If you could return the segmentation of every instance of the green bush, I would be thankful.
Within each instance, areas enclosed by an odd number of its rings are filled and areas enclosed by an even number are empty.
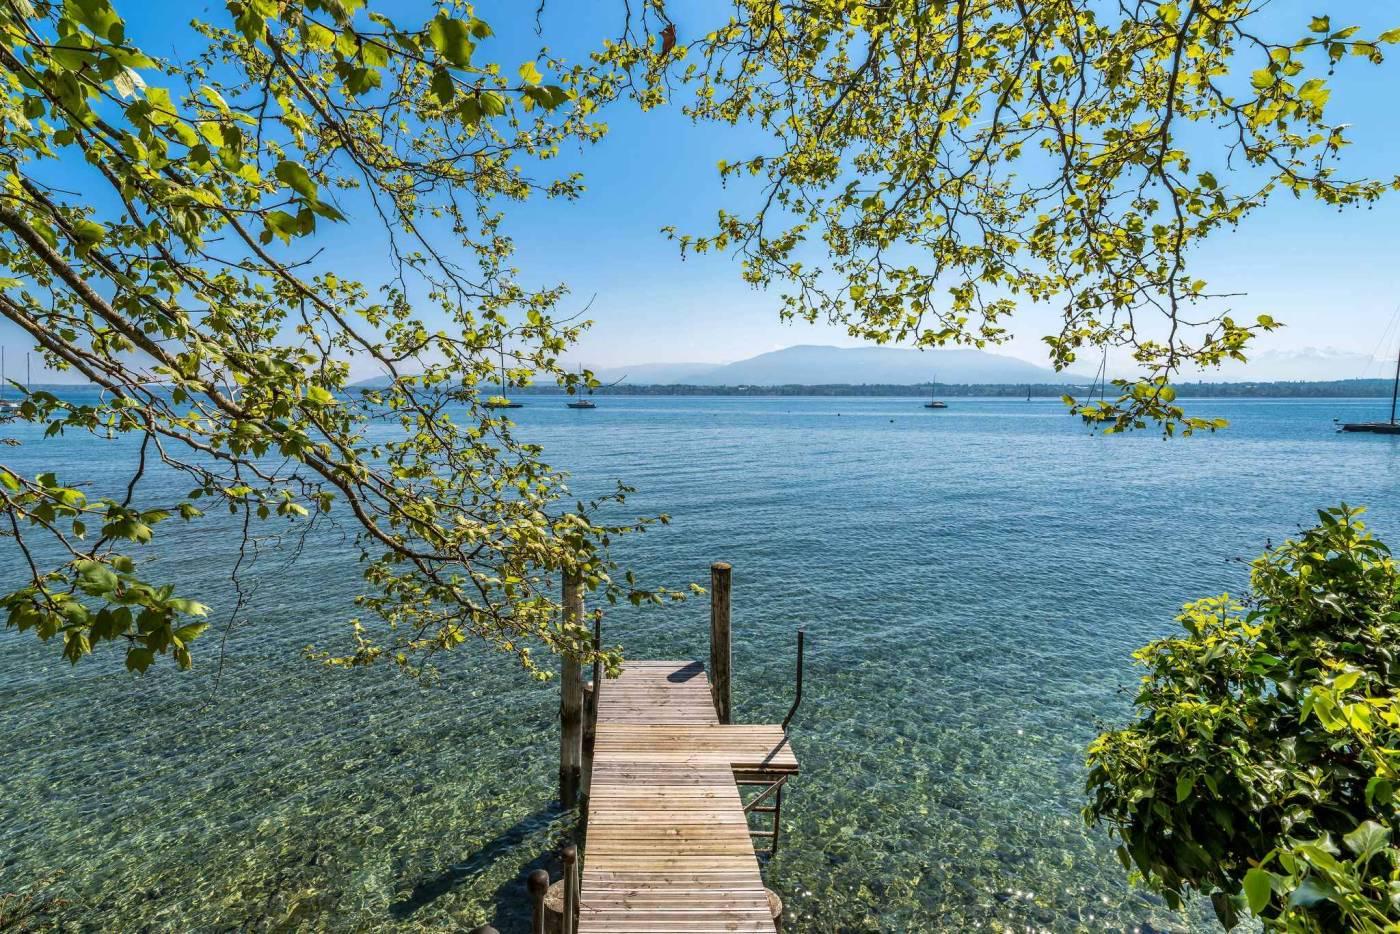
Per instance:
[[[1152,643],[1134,655],[1148,670],[1134,704],[1141,719],[1126,728],[1105,732],[1089,746],[1086,821],[1108,827],[1122,863],[1177,908],[1191,891],[1209,896],[1222,923],[1232,928],[1248,909],[1271,931],[1400,931],[1400,849],[1394,845],[1400,761],[1400,672],[1395,661],[1400,642],[1400,580],[1388,548],[1366,531],[1358,510],[1345,505],[1319,513],[1320,524],[1263,555],[1252,564],[1250,598],[1212,597],[1187,604],[1178,618],[1184,632]]]

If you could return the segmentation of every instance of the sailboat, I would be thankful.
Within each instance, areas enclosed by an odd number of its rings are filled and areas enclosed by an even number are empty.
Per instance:
[[[1372,433],[1395,435],[1400,435],[1400,423],[1397,423],[1397,397],[1400,397],[1400,349],[1397,354],[1395,377],[1392,392],[1392,403],[1389,422],[1342,423],[1339,430],[1343,432]]]
[[[581,410],[594,409],[598,406],[590,399],[583,398],[570,400],[566,404],[568,408]],[[588,392],[591,397],[592,392],[591,387]],[[582,371],[580,365],[579,370],[580,377]]]
[[[506,372],[504,364],[504,350],[502,349],[500,355],[500,387],[501,391],[499,396],[493,397],[486,401],[485,406],[492,409],[513,408],[523,407],[523,403],[512,401],[506,395]]]
[[[20,403],[13,400],[4,399],[4,389],[8,382],[5,373],[5,350],[0,347],[0,416],[12,415],[17,414],[20,408]]]
[[[948,404],[936,398],[936,376],[934,381],[931,385],[931,400],[923,405],[928,409],[946,409]]]

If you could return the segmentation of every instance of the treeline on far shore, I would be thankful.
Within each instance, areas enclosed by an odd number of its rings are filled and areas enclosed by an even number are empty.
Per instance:
[[[927,396],[931,390],[928,384],[903,385],[893,384],[843,384],[758,386],[648,385],[622,383],[596,388],[594,395],[710,396]],[[1328,381],[1227,382],[1194,382],[1172,383],[1179,398],[1308,398],[1389,397],[1393,389],[1393,381],[1381,379],[1353,379]],[[1085,395],[1092,390],[1086,385],[1042,384],[940,384],[936,393],[938,397],[1008,397],[1059,398],[1066,394]],[[523,389],[511,388],[510,393],[560,394],[555,386],[535,386]],[[1114,395],[1114,387],[1109,385],[1107,395]],[[1102,387],[1092,387],[1096,396]]]
[[[598,387],[593,395],[670,396],[847,396],[928,397],[930,384],[809,384],[720,386],[702,385],[650,385],[622,383]],[[1179,398],[1348,398],[1391,397],[1395,385],[1391,379],[1353,379],[1332,381],[1198,382],[1172,383]],[[935,392],[938,397],[1060,398],[1066,394],[1098,397],[1102,386],[1054,384],[939,384]],[[100,391],[92,384],[34,384],[33,391],[46,390],[60,396]],[[563,391],[552,383],[523,387],[511,386],[508,395],[564,395]],[[379,377],[351,385],[350,391],[381,388],[387,381]],[[483,384],[482,392],[492,392],[491,384]],[[1107,396],[1114,396],[1114,386],[1107,387]]]

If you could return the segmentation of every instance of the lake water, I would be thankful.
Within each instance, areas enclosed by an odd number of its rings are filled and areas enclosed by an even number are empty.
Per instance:
[[[1247,560],[1339,501],[1370,505],[1372,528],[1400,544],[1400,438],[1336,435],[1331,421],[1381,417],[1381,400],[1190,401],[1191,409],[1232,420],[1226,433],[1168,442],[1153,434],[1090,436],[1056,401],[952,400],[948,411],[926,412],[914,398],[606,398],[582,413],[538,396],[512,415],[586,495],[622,479],[640,488],[628,508],[672,514],[673,525],[624,542],[618,555],[653,582],[706,581],[711,560],[732,562],[738,720],[776,722],[791,703],[794,629],[808,627],[806,697],[793,729],[803,772],[785,799],[783,847],[765,874],[789,904],[790,931],[1209,929],[1206,911],[1180,917],[1127,884],[1101,833],[1082,826],[1083,748],[1101,726],[1127,716],[1133,649],[1168,630],[1182,601],[1242,586]],[[143,678],[125,673],[115,655],[70,666],[30,637],[0,631],[0,719],[4,774],[0,810],[0,892],[43,886],[56,900],[50,921],[87,930],[447,930],[491,921],[505,933],[525,929],[523,875],[555,851],[568,826],[554,807],[557,690],[472,647],[446,662],[441,686],[426,689],[385,671],[330,672],[300,657],[304,644],[343,647],[359,576],[345,538],[321,533],[291,567],[271,548],[258,562],[248,619],[229,634],[221,682],[213,632],[189,675],[164,664]],[[605,633],[635,657],[706,657],[707,601],[671,608],[609,611]],[[41,444],[30,426],[9,425],[22,446],[0,450],[0,462],[110,484],[133,447],[75,436]],[[222,619],[231,604],[228,542],[196,526],[169,529],[162,563]],[[13,544],[0,542],[0,570],[8,586],[21,573]]]

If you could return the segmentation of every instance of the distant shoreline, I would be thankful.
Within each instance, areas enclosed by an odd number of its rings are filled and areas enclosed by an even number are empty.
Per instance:
[[[598,387],[592,394],[602,396],[865,397],[928,397],[930,384],[804,384],[735,386],[683,384],[621,384]],[[1327,381],[1217,382],[1194,382],[1172,383],[1178,398],[1391,398],[1394,383],[1387,379],[1356,379]],[[1087,396],[1091,388],[1083,384],[939,384],[935,395],[941,398],[989,397],[994,398],[1060,398],[1067,394]],[[508,395],[535,396],[567,396],[554,384],[509,388]],[[61,397],[67,392],[99,391],[93,384],[35,384],[32,389],[49,391]],[[381,378],[353,383],[348,390],[383,388],[386,383]],[[487,395],[500,391],[485,383],[479,391]],[[1096,396],[1101,388],[1094,386],[1093,392]],[[1111,385],[1106,394],[1115,395]]]
[[[624,383],[595,389],[593,395],[656,396],[731,396],[746,397],[845,396],[894,397],[929,396],[929,384],[898,385],[894,384],[852,384],[737,386],[719,386],[676,384],[652,385],[628,385]],[[1359,380],[1216,383],[1200,382],[1171,384],[1180,398],[1390,398],[1394,382],[1383,379],[1357,379]],[[1023,398],[1060,398],[1067,394],[1087,395],[1090,387],[1084,385],[1042,384],[938,384],[936,395],[941,398],[986,397]],[[555,386],[511,387],[511,395],[565,395]],[[1112,397],[1115,391],[1110,384],[1106,393]]]

